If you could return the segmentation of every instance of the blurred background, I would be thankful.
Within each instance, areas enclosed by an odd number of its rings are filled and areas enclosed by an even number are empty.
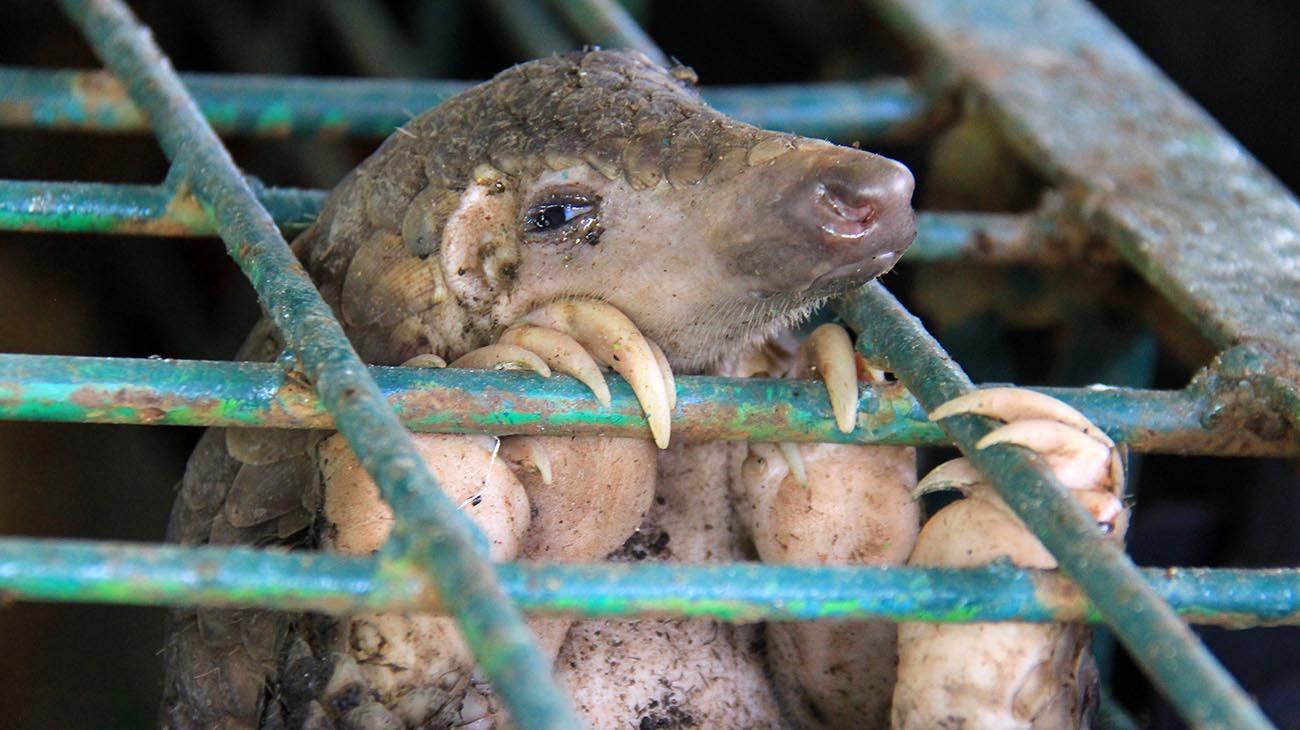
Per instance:
[[[228,359],[259,314],[249,288],[216,240],[0,233],[0,353]],[[500,2],[381,0],[181,2],[137,0],[133,6],[181,71],[481,79],[527,57],[527,44],[502,29]],[[1082,272],[1087,297],[1049,273],[997,270],[962,274],[987,291],[1017,291],[1016,308],[1040,306],[1053,315],[1024,322],[1000,307],[949,307],[933,292],[945,269],[905,264],[887,282],[924,318],[976,379],[1070,385],[1092,382],[1181,388],[1210,351],[1202,345],[1156,338],[1153,317],[1131,317],[1124,307],[1149,304],[1135,278],[1111,271]],[[1140,2],[1104,1],[1100,8],[1292,190],[1300,189],[1300,92],[1300,11],[1286,0]],[[199,431],[192,429],[0,422],[0,533],[4,535],[154,541],[162,538],[174,485]],[[0,699],[6,728],[137,727],[152,725],[161,678],[162,610],[11,603],[0,606]],[[861,2],[757,0],[744,4],[638,0],[630,6],[666,52],[694,68],[705,85],[846,79],[911,70],[907,55],[891,45]],[[1130,549],[1141,565],[1300,566],[1300,483],[1293,462],[1147,457],[1135,465],[1142,475]],[[152,137],[4,130],[0,130],[0,178],[158,183],[168,168]],[[1280,724],[1300,728],[1300,631],[1282,628],[1240,632],[1208,631],[1205,638]],[[230,143],[237,162],[268,185],[328,188],[369,152],[379,140],[235,140]],[[0,65],[89,69],[99,64],[51,3],[0,3]],[[1120,656],[1115,669],[1115,693],[1134,715],[1153,728],[1180,726]],[[927,144],[883,148],[918,171],[919,201],[929,207],[976,207],[993,201],[956,200],[925,174],[940,153]],[[1071,356],[1084,343],[1105,342],[1111,356],[1081,366]],[[1097,284],[1114,299],[1098,301]]]

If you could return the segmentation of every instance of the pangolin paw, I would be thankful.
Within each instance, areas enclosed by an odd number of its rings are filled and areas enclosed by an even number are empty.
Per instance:
[[[837,428],[844,433],[851,433],[856,427],[860,395],[859,384],[883,381],[883,372],[871,366],[854,349],[849,333],[840,325],[829,323],[818,326],[799,346],[796,352],[783,350],[778,343],[749,354],[739,366],[739,376],[765,375],[779,377],[805,377],[815,374],[825,386]],[[807,471],[798,444],[782,441],[777,445],[791,473],[799,484],[808,487]]]
[[[935,421],[961,414],[981,415],[1001,420],[1006,424],[988,433],[975,445],[980,450],[996,444],[1013,444],[1032,450],[1042,459],[1071,494],[1094,518],[1103,532],[1122,534],[1127,511],[1123,503],[1124,481],[1123,455],[1115,442],[1076,409],[1054,398],[1031,390],[1009,387],[999,387],[974,391],[944,403],[929,415]],[[916,487],[915,495],[943,489],[956,489],[966,492],[986,482],[983,477],[966,459],[958,459],[941,465],[925,476]]]
[[[610,405],[610,392],[599,364],[610,367],[624,377],[632,388],[647,418],[654,441],[661,448],[667,448],[670,434],[670,415],[676,404],[675,381],[666,357],[658,345],[644,336],[634,323],[618,309],[606,303],[590,300],[564,300],[550,303],[531,311],[504,332],[498,342],[471,352],[452,362],[451,367],[475,369],[527,369],[549,378],[552,371],[570,375],[588,387],[603,406]]]

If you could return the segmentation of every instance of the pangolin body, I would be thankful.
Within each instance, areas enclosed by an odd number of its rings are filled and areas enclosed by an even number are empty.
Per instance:
[[[737,122],[705,106],[683,78],[632,52],[586,51],[522,64],[410,121],[336,187],[318,221],[292,244],[365,361],[393,365],[427,353],[451,360],[496,341],[509,326],[551,302],[603,302],[625,313],[678,371],[706,372],[800,318],[826,298],[855,287],[890,268],[912,239],[911,174],[897,163],[869,153],[764,130]],[[248,610],[184,609],[173,616],[164,653],[167,671],[161,720],[164,727],[319,727],[458,726],[491,714],[469,712],[466,692],[476,679],[464,672],[382,687],[364,664],[368,649],[355,621]],[[339,526],[324,517],[320,433],[213,429],[202,438],[180,483],[168,539],[182,543],[337,548]],[[654,483],[654,454],[643,441],[604,439],[615,455]],[[269,361],[282,349],[265,321],[254,332],[240,357]],[[522,538],[523,554],[565,559]],[[534,526],[556,519],[552,512],[534,518]],[[650,505],[628,507],[633,521]]]

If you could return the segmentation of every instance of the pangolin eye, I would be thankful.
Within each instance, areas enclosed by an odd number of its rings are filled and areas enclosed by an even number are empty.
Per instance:
[[[525,216],[525,229],[531,231],[543,231],[559,229],[575,219],[585,216],[596,207],[592,201],[575,199],[573,200],[549,201],[532,207]]]

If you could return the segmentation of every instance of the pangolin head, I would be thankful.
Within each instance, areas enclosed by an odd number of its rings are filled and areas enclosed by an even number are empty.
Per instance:
[[[705,105],[680,70],[663,69],[636,52],[592,50],[521,64],[411,120],[338,186],[317,223],[294,244],[365,359],[394,364],[425,351],[451,358],[490,341],[521,315],[549,301],[570,298],[601,299],[624,311],[683,371],[702,368],[798,319],[828,297],[849,290],[890,269],[913,239],[912,176],[905,167],[882,156],[742,124]]]

